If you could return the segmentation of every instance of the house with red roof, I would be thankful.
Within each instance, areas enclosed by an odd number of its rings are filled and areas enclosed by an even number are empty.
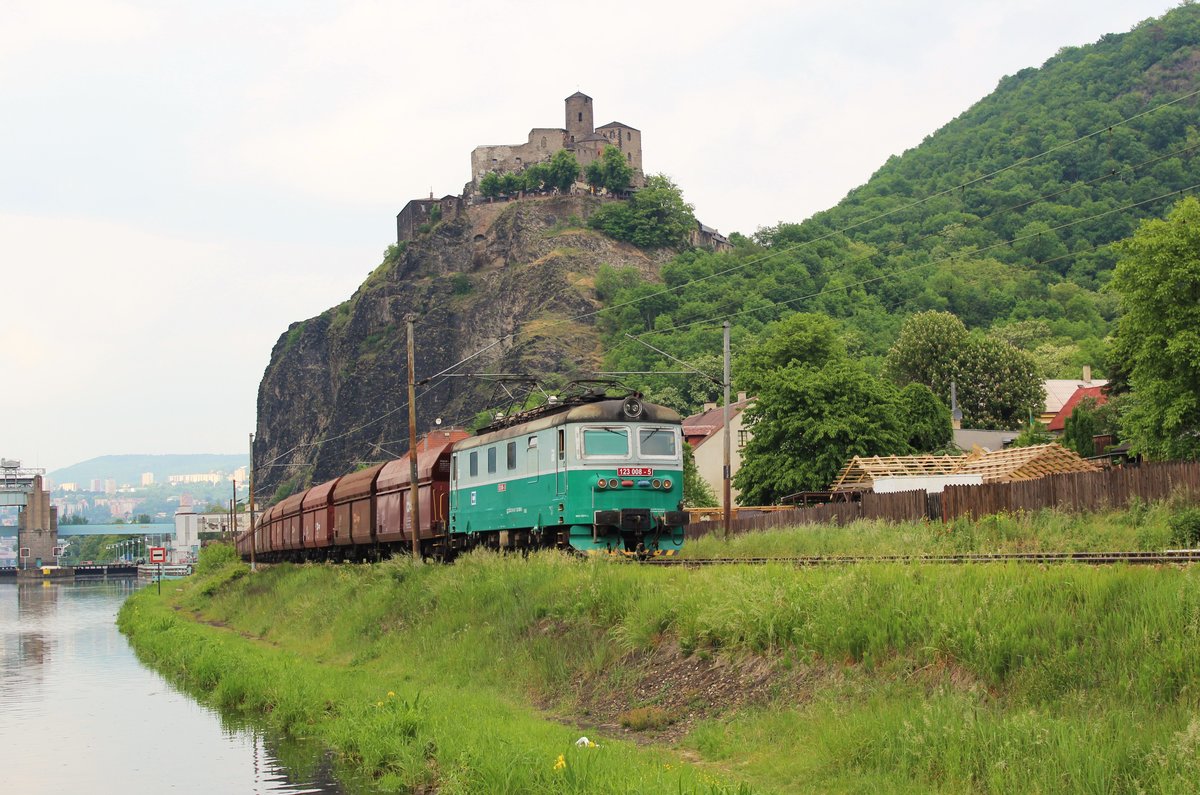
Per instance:
[[[682,432],[685,439],[691,446],[699,475],[712,487],[720,505],[723,493],[724,439],[723,408],[714,403],[706,403],[702,412],[685,418],[682,422]],[[747,398],[746,392],[738,392],[736,401],[729,404],[731,449],[730,458],[731,478],[740,468],[742,450],[750,437],[750,431],[743,423],[745,410],[753,403],[753,398]],[[739,492],[731,486],[731,499],[734,504]]]
[[[1107,402],[1107,397],[1104,391],[1104,386],[1079,386],[1061,407],[1047,425],[1047,430],[1053,433],[1063,433],[1066,420],[1081,402],[1089,398],[1093,400],[1097,406],[1102,405]]]

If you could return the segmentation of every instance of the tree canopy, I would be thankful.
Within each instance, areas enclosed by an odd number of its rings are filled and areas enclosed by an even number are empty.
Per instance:
[[[890,455],[911,453],[898,404],[897,391],[889,384],[867,373],[860,364],[846,357],[837,357],[818,367],[795,363],[774,372],[763,384],[754,403],[747,409],[746,418],[753,432],[743,451],[742,464],[734,478],[741,504],[756,505],[770,504],[794,492],[825,489],[853,455]]]
[[[613,146],[606,146],[602,153],[601,157],[589,164],[585,173],[588,184],[595,189],[602,189],[612,193],[620,193],[626,191],[631,185],[634,173],[619,149]]]
[[[648,178],[645,186],[625,201],[608,204],[602,207],[589,218],[589,225],[616,239],[625,241],[646,249],[685,246],[696,223],[692,206],[684,201],[681,190],[667,176],[659,174]]]
[[[1041,411],[1045,396],[1033,357],[996,337],[970,333],[958,318],[948,313],[931,311],[916,314],[906,320],[886,360],[887,373],[899,384],[919,383],[926,386],[937,396],[949,401],[951,381],[956,383],[965,428],[1015,429]]]
[[[1200,201],[1189,196],[1178,203],[1165,220],[1145,221],[1130,239],[1117,245],[1120,259],[1111,284],[1119,296],[1123,313],[1118,325],[1116,341],[1117,357],[1125,362],[1129,389],[1121,426],[1134,451],[1155,458],[1200,458]]]

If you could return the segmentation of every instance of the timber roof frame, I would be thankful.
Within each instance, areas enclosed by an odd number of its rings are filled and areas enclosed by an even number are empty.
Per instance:
[[[937,456],[933,455],[854,457],[848,462],[831,487],[832,491],[863,491],[872,489],[875,479],[882,477],[910,477],[973,474],[981,475],[984,483],[1030,480],[1056,474],[1099,471],[1099,467],[1057,443],[1051,443],[989,452],[977,449],[969,454]]]

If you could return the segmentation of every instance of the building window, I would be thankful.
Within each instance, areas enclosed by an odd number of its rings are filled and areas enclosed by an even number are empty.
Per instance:
[[[582,112],[579,112],[577,121],[582,122]]]
[[[627,140],[631,140],[631,132],[627,132]]]
[[[752,437],[751,431],[747,429],[740,429],[738,432],[738,449],[743,449]]]

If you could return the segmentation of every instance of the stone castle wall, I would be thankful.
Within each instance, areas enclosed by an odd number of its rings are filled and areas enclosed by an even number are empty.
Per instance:
[[[485,145],[477,147],[472,151],[471,162],[472,186],[477,186],[480,180],[489,172],[493,171],[501,173],[519,171],[532,164],[550,160],[554,154],[566,146],[566,132],[559,128],[534,128],[529,132],[527,143],[510,145]]]

